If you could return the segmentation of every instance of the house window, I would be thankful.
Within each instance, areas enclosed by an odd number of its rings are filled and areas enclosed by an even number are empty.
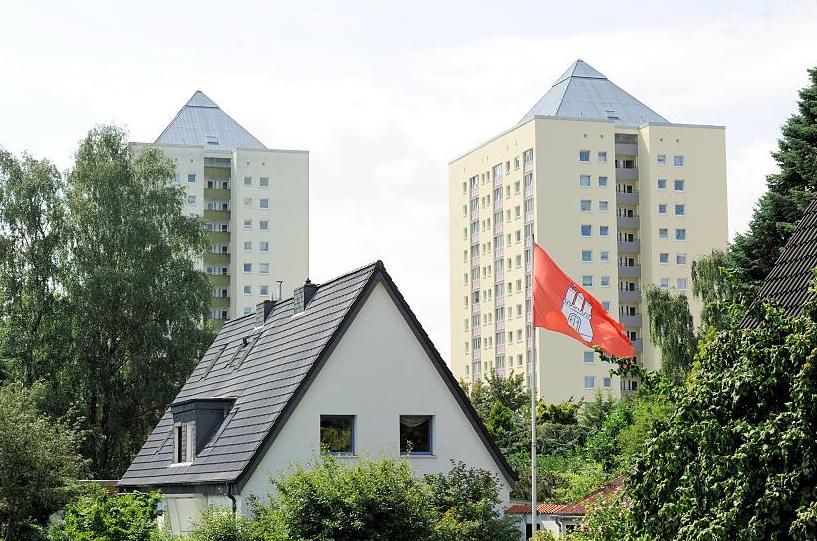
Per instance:
[[[245,197],[243,200],[245,208],[246,207],[251,207],[253,203],[253,199],[250,197]]]
[[[593,276],[591,275],[583,275],[582,278],[582,286],[585,287],[592,287],[593,285]]]
[[[581,200],[580,203],[580,210],[583,212],[591,212],[591,200]]]
[[[680,290],[687,290],[688,288],[688,283],[687,278],[678,278],[677,281],[677,289]]]
[[[598,179],[598,186],[601,187],[606,187],[608,184],[608,178],[605,176],[599,176]]]
[[[606,388],[610,388],[612,385],[612,381],[611,377],[607,376],[606,376],[604,377],[603,378],[603,386]]]
[[[610,301],[602,301],[602,305],[605,312],[609,312],[610,310]]]
[[[401,415],[399,420],[400,424],[400,450],[401,454],[424,454],[428,455],[432,454],[432,416]]]
[[[252,263],[243,263],[243,272],[248,273],[252,272]]]
[[[599,151],[597,154],[598,162],[602,163],[606,163],[607,161],[607,152],[605,151]]]
[[[594,352],[592,351],[586,351],[584,352],[583,353],[583,362],[588,364],[594,362]]]
[[[610,276],[601,276],[600,279],[600,283],[601,287],[610,287]]]
[[[658,154],[656,157],[656,163],[661,166],[666,165],[666,155],[664,154]]]
[[[668,238],[668,229],[666,228],[659,228],[658,232],[658,236],[660,240],[667,240]]]
[[[253,223],[252,219],[244,219],[243,224],[243,228],[246,229],[252,229]]]
[[[686,265],[687,263],[687,254],[685,253],[677,253],[676,256],[676,264],[679,265]]]
[[[196,196],[194,195],[188,195],[187,197],[187,201],[188,205],[195,205],[196,203]]]
[[[660,190],[665,190],[667,186],[667,179],[658,179],[657,182],[657,188]]]
[[[579,161],[582,162],[589,162],[590,160],[590,151],[588,150],[580,150],[579,153]]]
[[[590,237],[592,233],[592,229],[591,225],[587,224],[584,224],[580,226],[580,228],[581,236],[586,237]]]
[[[247,285],[243,286],[243,293],[246,295],[251,295],[252,293],[252,286],[250,285]]]
[[[609,236],[609,226],[605,225],[603,225],[599,227],[599,232],[600,236],[605,237]]]
[[[264,297],[268,297],[269,295],[269,286],[267,285],[262,285],[260,286],[259,287],[259,295],[260,295]]]
[[[668,264],[669,260],[669,253],[660,253],[659,256],[659,263],[662,264]]]
[[[259,226],[260,230],[265,231],[269,230],[269,221],[267,220],[262,220],[259,222]]]
[[[608,212],[609,208],[609,204],[608,201],[599,201],[598,203],[599,211],[602,212]]]
[[[260,177],[259,180],[259,186],[262,187],[268,187],[269,185],[269,177]]]
[[[677,216],[681,216],[685,215],[685,205],[683,204],[676,204],[675,207],[675,215]]]
[[[581,261],[586,262],[591,262],[592,260],[592,250],[582,250],[581,253]]]
[[[263,241],[259,243],[259,251],[262,252],[268,252],[269,250],[269,242],[265,241]]]
[[[661,278],[660,279],[660,288],[663,289],[668,289],[669,287],[669,278],[663,277]]]
[[[600,251],[600,261],[605,262],[609,261],[609,251],[604,250],[606,251]]]
[[[252,184],[252,177],[250,176],[245,176],[243,180],[244,185],[247,186],[251,186]]]
[[[584,379],[584,388],[588,390],[596,389],[595,388],[595,376],[585,376]]]
[[[187,177],[189,183],[195,183],[196,181],[196,174],[188,174]]]
[[[184,463],[191,462],[195,455],[195,422],[191,422],[179,423],[174,426],[174,446],[175,450],[174,457],[176,463]]]
[[[583,187],[590,187],[591,185],[591,179],[590,175],[580,175],[580,186]]]
[[[663,215],[667,214],[667,204],[665,203],[659,203],[658,206],[658,214],[662,214]]]
[[[680,179],[676,179],[675,181],[674,179],[674,190],[678,192],[684,191],[684,184],[685,184],[684,180]]]
[[[684,166],[684,156],[682,155],[675,155],[673,158],[673,165],[676,167],[680,167]]]
[[[320,441],[321,451],[331,454],[346,455],[350,455],[354,454],[355,434],[355,417],[350,415],[320,415]]]
[[[676,229],[675,232],[675,239],[679,241],[687,240],[686,239],[686,230],[684,229]]]
[[[268,274],[269,272],[269,263],[260,263],[259,266],[259,270],[260,274]]]
[[[251,251],[252,249],[252,242],[250,241],[244,241],[243,244],[243,250],[246,251]]]
[[[263,198],[259,199],[259,208],[262,209],[268,209],[269,207],[269,199],[267,198]]]

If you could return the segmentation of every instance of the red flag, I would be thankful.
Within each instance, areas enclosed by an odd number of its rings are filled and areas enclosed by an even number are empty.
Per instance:
[[[566,275],[540,246],[534,243],[533,280],[533,326],[559,332],[572,337],[589,347],[597,346],[610,355],[625,358],[635,357],[635,351],[622,326],[606,312],[600,302],[593,297]]]

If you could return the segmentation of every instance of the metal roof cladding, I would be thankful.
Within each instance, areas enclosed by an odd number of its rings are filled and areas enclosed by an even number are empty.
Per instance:
[[[669,122],[667,120],[613,83],[590,65],[579,59],[572,64],[554,83],[551,88],[530,110],[519,122],[521,124],[537,116],[611,120],[617,125],[638,126],[650,122]]]
[[[214,102],[201,91],[196,91],[154,143],[159,144],[197,146],[204,146],[210,149],[225,150],[248,149],[265,150],[265,146],[227,114]]]

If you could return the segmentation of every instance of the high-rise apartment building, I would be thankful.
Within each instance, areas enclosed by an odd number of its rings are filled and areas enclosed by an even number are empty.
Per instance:
[[[222,321],[254,311],[256,303],[278,294],[279,282],[284,296],[290,295],[308,277],[308,196],[309,176],[307,151],[268,149],[220,108],[202,92],[197,91],[153,144],[137,142],[136,146],[150,145],[158,147],[176,163],[176,174],[173,182],[184,187],[186,213],[204,216],[210,244],[200,263],[212,283],[211,318]]]
[[[531,257],[532,235],[566,273],[602,302],[609,313],[616,315],[635,345],[640,362],[649,370],[660,367],[660,356],[650,339],[641,291],[646,284],[687,293],[691,290],[691,261],[728,244],[724,127],[672,123],[634,98],[580,59],[572,65],[516,125],[450,163],[451,365],[455,375],[468,383],[484,377],[487,371],[529,373],[531,359],[536,359],[538,392],[547,401],[590,398],[599,390],[627,394],[634,390],[639,382],[609,376],[610,367],[578,342],[560,334],[537,330],[535,356],[531,322]]]

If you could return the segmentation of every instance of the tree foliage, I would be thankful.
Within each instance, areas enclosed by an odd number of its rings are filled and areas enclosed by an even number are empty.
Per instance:
[[[817,305],[811,302],[804,317],[785,320],[771,308],[758,329],[724,332],[710,338],[701,348],[700,367],[692,373],[686,386],[677,393],[678,408],[668,421],[657,426],[644,454],[638,459],[630,484],[635,531],[660,540],[708,540],[729,539],[762,540],[814,539],[817,535],[817,523],[813,509],[817,508],[817,439],[817,409],[814,398],[817,394]]]
[[[644,289],[649,326],[650,337],[661,353],[661,369],[669,376],[681,379],[691,365],[696,345],[696,339],[693,320],[686,295],[665,290],[653,286],[649,286]]]
[[[67,506],[62,524],[53,526],[49,533],[49,541],[164,541],[168,538],[158,527],[157,520],[160,514],[159,507],[161,496],[158,492],[150,493],[129,493],[111,497],[102,487],[96,486]]]
[[[76,479],[85,474],[88,463],[77,453],[83,436],[73,425],[63,420],[48,418],[36,408],[43,388],[36,386],[30,389],[15,383],[0,386],[0,539],[16,541],[34,536],[36,529],[45,525],[49,515],[61,509],[77,492]]]
[[[761,198],[756,207],[747,232],[737,235],[730,251],[741,280],[746,283],[757,285],[768,275],[794,229],[817,190],[817,67],[808,71],[811,84],[799,91],[798,111],[783,124],[782,135],[778,142],[778,150],[772,154],[780,169],[779,173],[767,175],[768,191]]]

